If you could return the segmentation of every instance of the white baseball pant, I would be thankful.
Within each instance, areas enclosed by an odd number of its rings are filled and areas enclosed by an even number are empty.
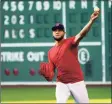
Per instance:
[[[79,81],[81,82],[72,83],[64,84],[66,83],[57,82],[56,85],[56,102],[59,103],[66,103],[70,95],[72,95],[76,103],[89,103],[89,100],[87,91],[86,86],[84,82],[85,81]]]

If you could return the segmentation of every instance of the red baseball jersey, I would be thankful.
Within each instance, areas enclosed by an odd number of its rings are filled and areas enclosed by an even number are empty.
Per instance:
[[[72,37],[62,40],[64,41],[59,45],[58,46],[54,46],[49,50],[48,55],[49,60],[52,65],[53,65],[54,69],[56,68],[57,70],[57,81],[59,81],[65,83],[73,83],[84,80],[83,73],[78,60],[78,45],[76,45],[74,41],[75,37],[76,36]]]

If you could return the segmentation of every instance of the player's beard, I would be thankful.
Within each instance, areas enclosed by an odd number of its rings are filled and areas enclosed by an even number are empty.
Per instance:
[[[54,40],[59,41],[61,41],[64,37],[64,35],[62,36],[58,38],[57,38],[53,36]]]

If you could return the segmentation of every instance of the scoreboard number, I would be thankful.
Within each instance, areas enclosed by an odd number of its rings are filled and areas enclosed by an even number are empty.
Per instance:
[[[5,3],[4,1],[3,8],[6,12],[7,11],[9,10],[9,8],[8,1],[6,1]]]
[[[17,15],[12,15],[10,18],[8,15],[5,15],[4,18],[4,25],[14,24],[12,25],[17,24],[17,22],[18,20],[20,25],[24,25],[25,23],[24,19],[24,15],[19,15],[19,17],[15,16]]]
[[[3,9],[6,11],[10,10],[9,9],[13,12],[17,11],[17,9],[20,11],[24,11],[24,2],[23,1],[19,1],[18,4],[16,1],[12,1],[11,0],[10,5],[8,1],[5,1],[3,5]]]

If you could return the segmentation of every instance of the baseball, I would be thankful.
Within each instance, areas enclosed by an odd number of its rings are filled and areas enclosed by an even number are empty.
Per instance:
[[[98,7],[94,7],[94,11],[97,12],[100,10]]]

